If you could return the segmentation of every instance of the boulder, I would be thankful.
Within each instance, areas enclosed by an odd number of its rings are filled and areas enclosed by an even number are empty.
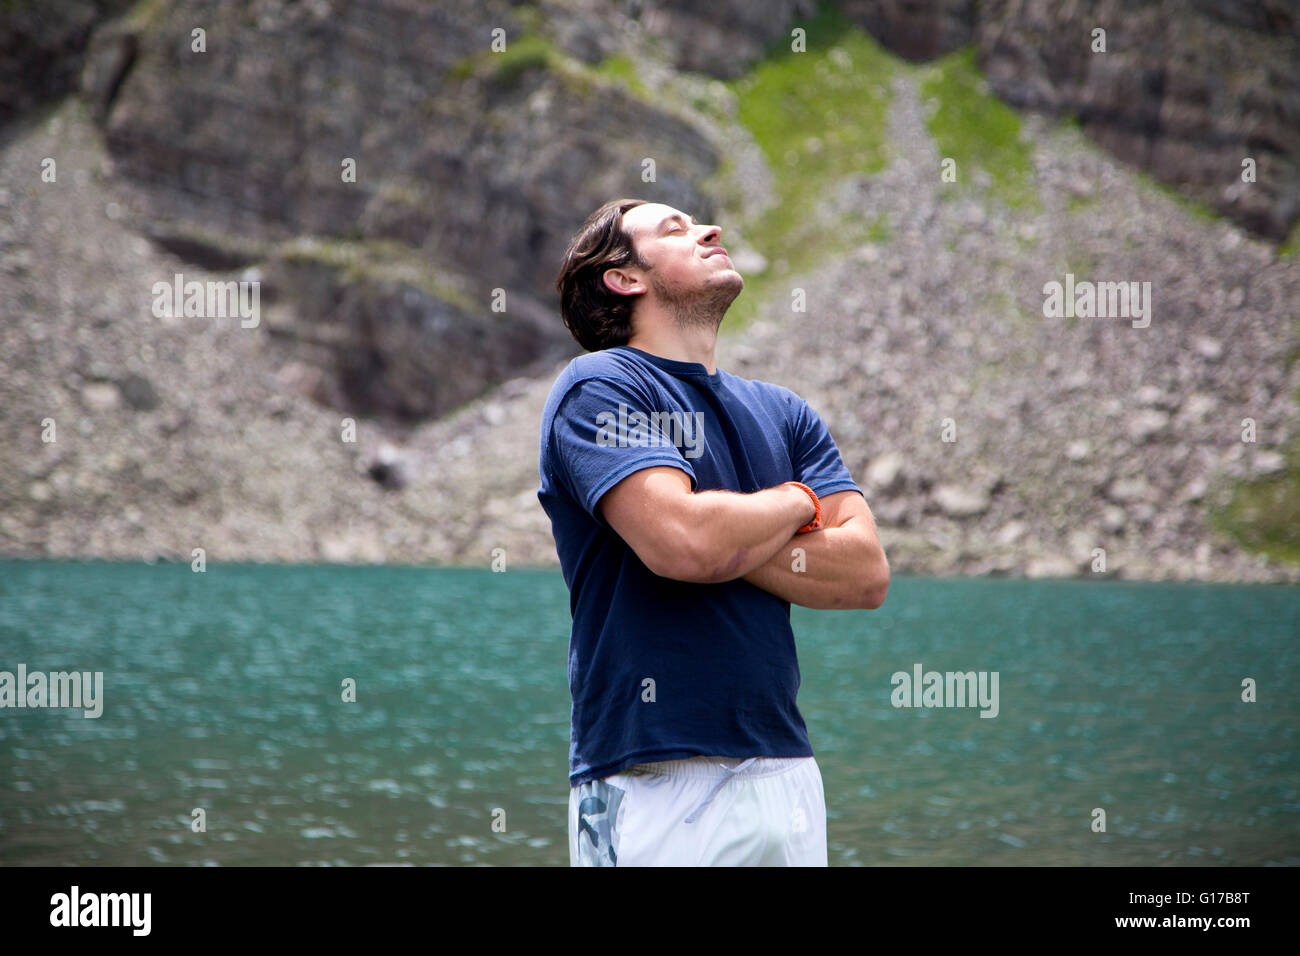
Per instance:
[[[897,489],[901,483],[905,461],[901,452],[891,451],[879,455],[872,459],[868,465],[865,473],[866,482],[872,490],[889,493]]]
[[[990,497],[986,491],[978,487],[949,484],[936,486],[932,494],[934,501],[947,516],[955,518],[965,518],[977,516],[986,512],[991,504]]]
[[[1032,579],[1059,578],[1068,578],[1075,577],[1079,571],[1075,562],[1063,555],[1044,555],[1030,560],[1025,567],[1025,576]]]
[[[1131,440],[1137,444],[1148,440],[1162,431],[1169,422],[1169,416],[1166,412],[1152,408],[1142,408],[1130,413],[1126,420],[1126,430]]]

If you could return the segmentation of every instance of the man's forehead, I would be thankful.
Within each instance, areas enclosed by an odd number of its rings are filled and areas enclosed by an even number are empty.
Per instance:
[[[667,217],[674,214],[682,217],[685,221],[690,222],[693,217],[673,207],[659,203],[646,203],[628,210],[623,216],[625,228],[632,232],[644,234],[652,230]]]

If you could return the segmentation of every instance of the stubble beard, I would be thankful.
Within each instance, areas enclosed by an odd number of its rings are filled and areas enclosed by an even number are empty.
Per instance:
[[[723,285],[719,284],[699,290],[679,291],[662,284],[651,270],[648,276],[651,286],[659,299],[673,315],[678,328],[685,329],[705,328],[716,333],[728,308],[744,286],[740,283]]]

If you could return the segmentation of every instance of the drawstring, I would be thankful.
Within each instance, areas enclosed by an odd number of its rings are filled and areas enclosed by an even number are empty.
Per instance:
[[[745,760],[734,768],[728,768],[722,765],[725,775],[719,778],[701,804],[694,809],[684,822],[688,824],[694,822],[700,813],[709,805],[720,790],[736,775],[753,763],[758,757],[752,757]]]

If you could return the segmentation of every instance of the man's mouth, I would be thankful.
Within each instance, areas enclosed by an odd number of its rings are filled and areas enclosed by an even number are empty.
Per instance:
[[[725,249],[721,247],[715,247],[704,254],[703,258],[708,258],[718,254],[726,256],[727,254]]]

